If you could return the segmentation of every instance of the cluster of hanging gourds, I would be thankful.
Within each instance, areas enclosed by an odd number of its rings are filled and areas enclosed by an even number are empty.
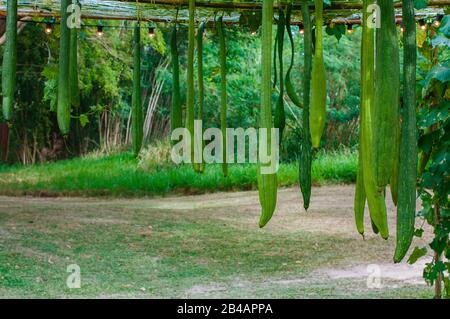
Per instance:
[[[195,134],[204,134],[194,129],[195,124],[195,120],[202,120],[203,116],[204,94],[203,63],[203,37],[206,26],[205,22],[201,22],[198,26],[196,36],[195,31],[195,0],[189,0],[188,40],[187,61],[187,86],[186,105],[185,126],[190,134],[190,157],[195,171],[201,173],[204,171],[203,151],[203,138],[200,138],[202,144],[198,145],[194,142],[196,138]],[[228,165],[226,159],[226,154],[227,100],[227,95],[226,91],[227,83],[226,51],[225,32],[223,24],[223,19],[220,15],[215,21],[215,25],[217,32],[219,43],[219,56],[221,83],[220,88],[220,119],[222,135],[222,152],[221,156],[223,173],[226,177],[228,173]],[[176,18],[173,28],[170,42],[172,63],[172,86],[171,132],[182,127],[183,117],[180,94],[179,61],[178,51]],[[197,112],[195,112],[195,93],[194,70],[195,48],[197,51],[198,105]],[[198,154],[198,159],[194,154]],[[194,149],[197,145],[198,149]]]
[[[364,234],[364,209],[367,200],[373,230],[384,238],[389,236],[385,198],[385,188],[390,185],[393,200],[397,208],[397,244],[394,259],[397,263],[403,259],[411,243],[414,233],[417,155],[415,95],[416,43],[413,0],[404,0],[402,5],[404,30],[403,37],[404,56],[403,71],[403,110],[401,118],[399,102],[400,96],[400,73],[399,52],[393,0],[377,0],[379,8],[379,28],[369,25],[369,9],[375,0],[363,0],[363,7],[361,57],[361,92],[359,162],[354,206],[356,226],[359,233]],[[292,5],[287,5],[286,13],[280,8],[278,12],[278,26],[274,52],[275,81],[277,76],[276,65],[279,64],[279,96],[272,116],[271,86],[273,0],[265,0],[263,4],[262,20],[260,128],[267,128],[267,151],[271,152],[271,127],[279,128],[281,139],[285,124],[285,118],[283,97],[284,89],[293,103],[302,109],[302,135],[300,146],[299,180],[305,209],[309,207],[311,192],[311,173],[312,149],[319,147],[325,123],[326,83],[322,44],[323,0],[315,0],[315,43],[312,38],[312,24],[307,0],[300,2],[304,28],[304,47],[303,102],[297,95],[291,81],[291,73],[294,63],[294,45],[290,26]],[[71,107],[79,107],[80,99],[77,65],[77,29],[67,26],[69,0],[61,0],[61,29],[58,86],[57,119],[61,132],[66,136],[70,128]],[[189,0],[188,56],[187,61],[187,105],[185,126],[191,133],[191,155],[195,171],[202,172],[205,166],[194,162],[194,118],[202,120],[204,99],[202,39],[206,24],[200,23],[195,39],[195,0]],[[16,79],[17,0],[8,0],[7,5],[6,41],[3,61],[2,76],[3,116],[7,121],[11,121]],[[132,122],[133,150],[137,156],[142,146],[142,118],[140,74],[140,27],[138,22],[134,30],[133,45],[134,53],[133,68]],[[223,148],[222,155],[224,176],[228,171],[226,160],[226,114],[227,110],[226,77],[226,47],[222,16],[215,21],[219,40],[221,87],[220,110]],[[263,209],[259,224],[262,228],[272,217],[277,201],[277,173],[261,174],[261,169],[264,164],[260,163],[257,176],[260,202]],[[174,24],[170,42],[172,60],[173,84],[171,119],[172,130],[182,126],[182,111],[180,94],[177,28]],[[291,64],[284,76],[282,55],[285,27],[291,44]],[[195,116],[194,60],[195,41],[197,41],[198,77],[198,112]]]
[[[324,65],[322,44],[323,4],[322,0],[315,0],[316,9],[315,48],[313,57],[312,23],[307,2],[302,0],[301,7],[304,29],[304,48],[303,103],[299,99],[291,80],[291,72],[294,65],[294,45],[291,28],[292,3],[287,5],[285,11],[280,5],[278,11],[278,19],[273,58],[274,70],[274,77],[273,86],[275,87],[279,77],[279,94],[275,108],[275,113],[273,117],[273,127],[279,129],[280,145],[285,125],[284,98],[284,89],[294,105],[302,108],[301,135],[299,154],[299,182],[305,209],[308,209],[311,195],[312,148],[318,148],[325,124],[326,88],[325,69]],[[262,31],[262,78],[260,124],[260,128],[272,128],[271,98],[271,64],[270,59],[272,40],[273,1],[264,1],[263,6]],[[258,174],[259,195],[262,208],[262,212],[259,224],[261,228],[270,220],[276,207],[277,189],[277,179],[276,174]],[[291,47],[291,62],[285,75],[283,71],[283,45],[285,28],[288,35]],[[270,134],[267,149],[270,150]]]
[[[404,30],[403,108],[402,121],[400,115],[400,73],[399,50],[393,0],[378,1],[379,11],[379,28],[369,25],[369,15],[367,11],[374,2],[373,0],[363,0],[363,22],[361,60],[361,98],[359,164],[354,205],[356,225],[359,233],[364,234],[364,207],[367,200],[373,230],[384,238],[389,236],[385,198],[385,189],[389,184],[394,204],[397,206],[397,240],[394,261],[399,263],[404,257],[413,239],[416,201],[417,155],[415,95],[416,41],[413,2],[409,0],[404,0],[402,5]]]
[[[80,94],[78,78],[78,28],[74,25],[69,28],[68,20],[70,13],[70,6],[74,3],[70,0],[61,0],[60,5],[60,12],[61,16],[60,25],[60,37],[58,79],[57,102],[56,108],[57,118],[58,125],[61,132],[64,136],[68,135],[70,130],[71,114],[72,109],[80,106]],[[15,86],[16,82],[16,59],[17,55],[16,51],[17,33],[17,0],[9,0],[7,3],[7,23],[6,30],[7,40],[5,46],[3,61],[2,76],[3,116],[6,121],[10,122],[12,118]],[[141,148],[143,135],[141,97],[140,74],[140,27],[138,23],[134,30],[133,45],[134,50],[133,65],[132,119],[132,128],[133,152],[137,156]]]
[[[397,207],[397,242],[394,261],[398,262],[403,259],[412,241],[414,230],[416,190],[417,144],[416,135],[415,86],[416,50],[414,12],[412,0],[403,0],[404,45],[403,108],[402,122],[400,118],[400,73],[399,50],[393,0],[378,1],[379,11],[379,28],[368,24],[371,16],[368,11],[375,2],[371,0],[363,1],[361,60],[361,92],[359,162],[354,206],[356,226],[359,233],[364,234],[364,208],[367,199],[373,230],[384,238],[388,237],[387,211],[385,201],[385,189],[389,184],[394,203]],[[285,125],[283,100],[284,88],[293,103],[303,109],[302,120],[302,136],[300,144],[299,169],[299,179],[305,210],[309,206],[311,191],[311,174],[312,148],[318,148],[325,125],[326,83],[322,41],[323,9],[323,0],[315,0],[315,43],[312,39],[312,25],[307,1],[302,1],[301,6],[304,29],[304,47],[303,106],[297,96],[291,82],[290,75],[293,64],[294,49],[290,27],[291,5],[287,6],[286,15],[280,7],[278,14],[278,28],[275,41],[273,61],[274,65],[274,87],[279,76],[279,97],[275,106],[274,127],[278,128],[281,136]],[[271,98],[271,42],[273,11],[273,1],[264,1],[263,6],[262,33],[262,48],[261,127],[272,127]],[[259,194],[262,210],[260,227],[264,226],[271,218],[276,207],[277,187],[276,174],[268,175],[258,174]],[[291,43],[292,53],[291,62],[283,82],[282,48],[285,26]],[[279,59],[278,74],[277,69],[277,54]]]

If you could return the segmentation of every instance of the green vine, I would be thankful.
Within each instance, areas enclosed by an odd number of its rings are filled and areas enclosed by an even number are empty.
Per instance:
[[[413,264],[420,258],[428,255],[430,248],[433,255],[432,260],[425,265],[423,276],[426,282],[435,287],[435,298],[450,297],[450,207],[449,203],[450,183],[450,118],[449,114],[450,102],[450,53],[448,47],[450,36],[450,16],[446,15],[442,21],[440,27],[433,26],[425,30],[418,28],[417,40],[419,54],[418,59],[419,73],[417,122],[419,131],[418,143],[420,152],[419,157],[418,194],[422,203],[422,208],[417,214],[419,218],[423,219],[422,226],[415,230],[415,237],[422,237],[424,232],[423,226],[426,221],[433,229],[434,237],[428,245],[415,247],[407,262]]]

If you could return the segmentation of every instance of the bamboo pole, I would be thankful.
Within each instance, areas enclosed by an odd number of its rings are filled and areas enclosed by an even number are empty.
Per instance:
[[[27,11],[18,13],[18,18],[20,22],[35,23],[40,23],[32,20],[31,17],[52,18],[60,19],[58,14],[46,12],[39,12]],[[136,21],[136,18],[131,16],[103,16],[87,14],[82,14],[82,20],[101,20],[124,21]],[[348,19],[343,17],[330,19],[326,21],[335,24],[348,24],[357,25],[361,24],[361,19],[355,18]],[[173,23],[175,19],[161,18],[156,17],[148,18],[141,17],[140,21],[146,22],[163,23]],[[239,24],[239,21],[224,20],[223,23],[227,25],[234,25]],[[179,24],[186,24],[188,23],[187,19],[179,18],[175,21]],[[417,20],[434,15],[430,13],[431,14],[417,15],[415,20]],[[6,10],[0,10],[0,19],[4,19],[7,15]],[[298,25],[303,24],[301,20],[291,21],[291,25]],[[401,14],[396,17],[396,22],[399,24],[402,20]],[[211,20],[206,23],[211,26],[215,21]],[[87,26],[93,26],[88,24]]]

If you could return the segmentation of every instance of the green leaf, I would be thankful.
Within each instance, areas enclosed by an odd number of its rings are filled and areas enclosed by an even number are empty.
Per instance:
[[[334,24],[333,26],[329,25],[326,28],[326,33],[331,36],[334,35],[338,41],[339,41],[342,36],[346,33],[346,26],[343,24]]]
[[[444,36],[438,35],[434,37],[433,36],[432,42],[432,46],[433,48],[438,46],[450,47],[450,38]]]
[[[438,261],[439,262],[435,263],[435,266],[434,267],[435,271],[439,273],[440,272],[444,272],[446,270],[446,266],[444,262],[440,261]]]
[[[444,87],[446,83],[450,81],[450,61],[449,60],[441,62],[443,64],[437,64],[428,72],[423,80],[419,82],[422,87],[422,98],[426,98],[427,95],[432,93],[435,88],[441,90],[443,89],[436,88],[439,86]]]
[[[430,84],[431,80],[435,79],[438,80],[443,83],[450,81],[450,69],[448,66],[442,65],[435,65],[430,71],[427,75],[425,79],[421,82],[422,86],[425,88]]]
[[[443,121],[447,119],[449,116],[450,101],[445,101],[439,108],[433,109],[425,114],[423,118],[419,121],[418,125],[422,128],[426,128],[431,126],[439,122],[439,121]]]
[[[331,6],[331,0],[323,0],[324,6],[324,7],[328,7]]]
[[[441,255],[445,248],[447,244],[447,241],[448,240],[437,237],[435,237],[431,243],[429,245],[431,249]]]
[[[431,150],[433,146],[433,142],[434,136],[436,134],[431,133],[427,134],[421,135],[418,141],[419,146],[422,151],[426,153],[429,153]]]
[[[442,207],[441,210],[441,216],[442,218],[446,218],[450,219],[450,209],[448,208],[446,208]]]
[[[410,264],[414,264],[418,259],[426,255],[427,251],[426,247],[418,248],[420,247],[415,247],[409,258],[407,262]]]
[[[435,263],[427,263],[424,270],[423,275],[424,279],[431,284],[437,279],[438,275],[443,273],[446,269],[446,268],[445,264],[441,261],[439,261]]]
[[[426,8],[428,4],[428,0],[414,0],[414,5],[415,9],[422,9]]]
[[[447,15],[442,19],[440,29],[439,27],[438,32],[443,33],[445,36],[450,37],[450,15]]]
[[[435,268],[436,272],[443,272],[448,268],[445,265],[445,263],[441,261],[439,261],[434,265],[434,270]]]
[[[87,115],[85,114],[81,114],[79,118],[80,122],[80,125],[83,127],[85,127],[88,122],[89,124],[89,119]]]

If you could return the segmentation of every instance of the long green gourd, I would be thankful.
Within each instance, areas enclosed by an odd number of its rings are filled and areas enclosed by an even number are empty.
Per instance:
[[[357,174],[355,194],[354,201],[354,206],[355,222],[357,230],[361,235],[364,235],[364,214],[366,199],[366,195],[364,186],[364,182],[363,178],[364,178],[363,166],[362,147],[361,148],[362,140],[362,133],[360,128],[359,137],[358,164],[358,169]],[[361,112],[360,114],[360,124],[361,122]]]
[[[323,21],[323,0],[315,0],[316,27],[315,36],[314,57],[312,70],[311,95],[310,126],[312,147],[317,148],[319,147],[322,134],[325,126],[326,106],[326,84],[325,69],[323,55],[323,33],[322,29]]]
[[[398,202],[398,184],[399,165],[401,133],[401,126],[400,121],[397,125],[395,134],[396,134],[393,147],[394,147],[394,163],[392,169],[390,180],[390,188],[392,200],[395,206],[397,206]]]
[[[70,128],[70,119],[71,107],[70,90],[69,75],[70,53],[70,30],[67,25],[68,14],[67,9],[70,0],[61,0],[61,21],[60,48],[59,59],[58,88],[57,111],[57,120],[60,130],[63,135],[68,135]]]
[[[294,63],[294,56],[295,58],[294,49],[294,43],[291,28],[291,22],[292,4],[290,3],[287,8],[286,17],[286,29],[290,43],[291,47],[291,61],[285,77],[285,86],[287,94],[291,100],[296,106],[301,108],[302,104],[296,92],[291,80],[291,73]]]
[[[80,107],[80,97],[78,73],[78,31],[75,27],[70,30],[70,44],[69,71],[70,99],[72,107]]]
[[[400,79],[399,50],[393,0],[380,0],[376,3],[380,6],[380,28],[377,28],[376,35],[376,53],[375,86],[374,119],[374,126],[375,168],[375,177],[377,185],[380,189],[384,188],[388,185],[393,169],[395,158],[395,150],[394,145],[396,136],[396,132],[399,121],[399,91]]]
[[[374,141],[373,130],[373,115],[375,84],[374,80],[375,74],[375,57],[374,38],[375,29],[368,26],[369,14],[367,11],[368,6],[375,2],[372,0],[363,0],[363,25],[362,38],[361,61],[361,121],[360,125],[361,133],[361,144],[360,144],[362,159],[361,163],[363,170],[363,182],[369,208],[370,215],[374,232],[379,232],[384,239],[388,237],[387,215],[383,190],[379,190],[376,184],[375,176],[373,139]]]
[[[312,62],[312,29],[309,8],[306,0],[303,0],[301,4],[301,10],[303,19],[304,31],[304,65],[303,88],[303,103],[302,126],[302,139],[300,147],[299,178],[300,189],[301,189],[303,200],[303,204],[306,211],[309,207],[311,192],[311,178],[312,156],[309,121],[310,101],[310,89]]]
[[[403,89],[403,117],[400,150],[399,178],[397,216],[397,230],[396,247],[394,257],[394,262],[400,262],[406,254],[411,244],[414,233],[416,198],[417,160],[418,148],[417,144],[416,109],[416,37],[414,14],[414,6],[412,0],[403,0],[402,5],[404,30],[403,36],[404,40]]]
[[[223,25],[222,17],[219,17],[216,21],[216,26],[218,34],[219,40],[220,64],[221,83],[220,108],[220,116],[222,135],[222,168],[224,176],[228,176],[227,151],[227,138],[226,134],[227,122],[227,94],[226,90],[227,86],[226,75],[227,75],[226,56],[226,47],[224,30]]]
[[[187,66],[187,96],[186,121],[185,125],[190,134],[191,145],[190,149],[191,153],[191,161],[195,170],[194,155],[194,121],[195,115],[194,106],[195,102],[194,79],[194,60],[195,38],[195,24],[194,20],[195,16],[195,0],[189,0],[189,14],[188,37]]]
[[[277,83],[278,78],[277,71],[277,66],[278,40],[278,33],[277,31],[275,38],[275,43],[273,49],[273,69],[274,67],[273,76],[273,87],[275,90]]]
[[[6,40],[3,57],[2,76],[2,93],[3,97],[2,102],[3,116],[5,121],[10,121],[12,118],[16,80],[17,47],[17,0],[8,0],[7,5],[6,30]]]
[[[277,41],[276,49],[278,50],[279,76],[279,94],[276,105],[275,109],[274,120],[274,127],[279,130],[279,146],[282,142],[283,133],[286,123],[286,117],[284,107],[284,86],[283,63],[283,48],[284,42],[285,18],[284,10],[280,8],[278,11]]]
[[[198,110],[197,119],[203,121],[204,92],[203,68],[203,37],[205,28],[205,24],[203,21],[199,26],[197,32],[197,60],[198,82]],[[198,164],[196,170],[200,173],[204,171],[203,155],[201,151],[200,157],[201,155],[201,163]],[[204,142],[202,137],[202,146],[201,150],[203,150]],[[203,132],[201,132],[201,136],[203,136]]]
[[[260,121],[260,128],[267,129],[267,141],[260,141],[266,144],[268,150],[271,150],[272,104],[271,98],[272,94],[271,81],[272,28],[273,10],[273,0],[267,0],[263,2],[262,15],[262,28],[261,51],[261,66],[262,70],[261,77],[261,98]],[[261,174],[261,169],[264,164],[260,162],[257,175],[258,182],[259,199],[262,207],[262,211],[259,222],[259,227],[264,227],[271,218],[276,207],[277,195],[277,177],[276,173],[270,174]]]
[[[179,63],[179,58],[177,40],[177,26],[178,25],[174,24],[171,34],[170,45],[171,54],[172,72],[172,97],[171,120],[171,129],[172,133],[176,128],[182,128],[182,113],[180,93]]]
[[[140,26],[136,25],[134,29],[133,44],[133,80],[132,103],[132,140],[133,152],[135,156],[138,156],[142,146],[143,132],[143,115],[141,99],[141,72],[140,68],[141,64],[140,31]]]

